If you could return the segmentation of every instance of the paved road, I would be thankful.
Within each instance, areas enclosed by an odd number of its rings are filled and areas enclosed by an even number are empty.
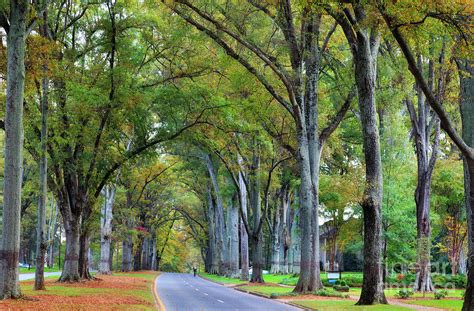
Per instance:
[[[19,274],[19,279],[20,281],[34,279],[35,277],[35,273],[22,273],[24,274]],[[45,272],[44,275],[45,277],[54,276],[60,276],[61,274],[61,272]]]
[[[165,306],[167,311],[184,310],[268,310],[276,311],[285,310],[300,310],[291,306],[271,300],[244,293],[203,279],[199,277],[194,277],[190,274],[166,273],[157,278],[157,290],[160,297]]]

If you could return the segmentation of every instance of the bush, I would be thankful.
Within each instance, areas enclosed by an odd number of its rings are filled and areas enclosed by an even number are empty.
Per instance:
[[[435,299],[439,300],[445,298],[448,294],[449,293],[445,290],[436,290],[434,293],[434,295]]]
[[[348,285],[346,281],[344,280],[336,280],[335,285],[346,286]]]
[[[414,293],[413,291],[409,290],[399,290],[401,291],[397,291],[399,292],[395,294],[396,297],[402,299],[407,299],[411,297]]]
[[[346,285],[336,285],[332,288],[336,291],[341,292],[349,292],[350,287]]]
[[[349,295],[345,294],[337,293],[339,292],[330,291],[324,288],[325,289],[316,290],[318,291],[313,292],[314,295],[328,297],[349,298]]]
[[[466,288],[467,282],[467,277],[464,275],[459,274],[457,275],[436,274],[432,274],[432,281],[436,288],[437,287],[444,288],[448,287],[465,288]]]

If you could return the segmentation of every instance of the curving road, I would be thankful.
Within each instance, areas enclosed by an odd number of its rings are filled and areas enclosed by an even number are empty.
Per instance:
[[[266,310],[276,311],[283,310],[300,310],[300,309],[281,303],[271,300],[244,293],[203,279],[199,277],[194,277],[190,274],[172,273],[165,273],[157,279],[156,287],[158,294],[167,311],[184,310],[257,310],[261,311]]]

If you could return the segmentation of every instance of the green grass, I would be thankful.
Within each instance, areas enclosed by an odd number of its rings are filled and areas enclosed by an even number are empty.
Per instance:
[[[458,298],[462,297],[462,293],[464,293],[465,289],[447,289],[448,295],[446,298]],[[399,289],[387,289],[386,288],[385,293],[388,298],[395,298],[395,296],[401,288]],[[422,298],[423,294],[421,292],[417,292],[412,296],[410,297],[414,298]],[[425,293],[425,297],[434,299],[434,293]],[[359,289],[359,294],[360,292],[360,287]]]
[[[237,278],[230,278],[207,273],[202,273],[198,274],[202,277],[203,277],[212,281],[224,284],[243,284],[247,283],[246,281],[242,281]]]
[[[411,310],[403,307],[388,305],[362,306],[355,306],[355,301],[339,300],[304,300],[302,301],[293,301],[293,303],[303,307],[308,308],[314,310],[328,311],[351,310],[383,310],[381,311],[387,310],[392,311]]]
[[[280,283],[285,279],[293,278],[291,274],[265,274],[263,277],[265,282],[267,283],[271,283],[278,284]]]
[[[461,300],[436,300],[432,299],[434,300],[407,300],[406,304],[410,304],[417,305],[431,307],[440,308],[450,310],[460,310],[462,309],[463,301]]]
[[[286,294],[291,294],[293,288],[288,287],[266,286],[240,286],[239,289],[242,289],[251,292],[253,292],[265,295],[265,296],[270,297],[272,293],[273,294],[281,294],[279,295]]]
[[[20,274],[29,273],[35,273],[36,267],[34,266],[33,265],[30,269],[26,268],[20,268],[19,271]],[[57,266],[51,268],[45,267],[44,271],[47,272],[59,272],[59,270]]]

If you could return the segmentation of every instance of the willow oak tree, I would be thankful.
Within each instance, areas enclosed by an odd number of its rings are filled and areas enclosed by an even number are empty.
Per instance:
[[[18,268],[20,236],[20,219],[23,154],[23,142],[24,138],[23,125],[23,107],[25,76],[25,54],[29,7],[29,2],[25,0],[11,0],[8,19],[3,10],[0,14],[1,25],[7,33],[7,91],[5,126],[5,145],[4,196],[2,240],[0,251],[0,299],[21,297],[21,293],[18,280]]]
[[[416,87],[417,93],[417,101],[418,109],[416,110],[411,99],[407,99],[406,103],[411,122],[417,159],[417,186],[415,191],[415,195],[417,222],[417,236],[418,244],[417,249],[418,255],[417,270],[417,277],[415,281],[414,290],[417,291],[429,292],[434,290],[431,278],[430,256],[431,240],[430,208],[431,188],[432,177],[437,158],[440,139],[440,127],[438,118],[434,115],[430,118],[431,108],[425,101],[425,96],[419,87]],[[428,78],[430,85],[430,90],[434,90],[435,77],[433,60],[428,61]],[[418,66],[422,73],[424,65],[421,56],[418,56]],[[432,143],[429,141],[433,131],[433,136]],[[443,56],[440,56],[441,62],[443,62]],[[438,90],[438,98],[440,98],[440,93]],[[438,89],[443,88],[439,84]]]
[[[344,104],[325,130],[319,132],[318,111],[318,86],[321,52],[325,50],[333,31],[328,31],[326,36],[320,43],[321,14],[313,7],[311,2],[304,1],[298,4],[292,4],[288,0],[275,3],[262,3],[251,0],[236,4],[221,2],[205,5],[200,2],[189,2],[185,0],[179,1],[163,1],[170,9],[191,25],[202,32],[222,48],[232,58],[241,64],[293,118],[297,134],[298,148],[297,148],[301,182],[301,227],[302,231],[301,260],[301,274],[295,292],[304,292],[311,291],[323,287],[320,278],[319,255],[318,191],[318,182],[321,150],[324,143],[342,119],[349,106]],[[282,40],[275,40],[275,35]]]
[[[416,10],[417,19],[407,21],[400,15],[400,11],[396,4],[389,6],[380,1],[377,2],[378,8],[407,61],[409,71],[411,72],[429,104],[439,117],[441,126],[461,152],[465,165],[465,174],[466,204],[468,219],[468,225],[471,231],[474,224],[474,184],[472,176],[474,176],[474,143],[473,139],[474,125],[474,119],[470,113],[473,109],[472,92],[473,83],[472,72],[472,66],[467,57],[465,47],[472,43],[472,38],[469,28],[470,15],[463,3],[448,2],[439,8],[430,5],[419,7],[415,6],[407,8]],[[460,86],[459,99],[463,132],[460,135],[450,117],[437,96],[433,93],[418,66],[414,55],[402,29],[409,26],[422,24],[428,18],[438,19],[456,30],[455,41],[457,45],[459,64]],[[469,263],[468,282],[464,299],[463,310],[474,310],[474,237],[471,232],[469,239]]]
[[[175,89],[163,87],[163,82],[172,77],[169,71],[162,71],[162,75],[157,76],[155,68],[159,58],[163,56],[148,39],[155,42],[153,30],[158,28],[153,19],[147,19],[139,14],[140,7],[127,7],[126,3],[109,1],[103,6],[95,6],[79,3],[67,3],[68,9],[55,2],[50,9],[50,34],[60,45],[58,70],[54,73],[50,100],[55,102],[52,112],[48,150],[51,165],[48,183],[56,194],[66,233],[66,257],[60,281],[75,281],[82,277],[89,277],[87,257],[92,214],[102,190],[109,180],[126,161],[161,143],[179,136],[182,132],[198,123],[200,119],[212,109],[202,98],[196,98],[189,94],[180,97]],[[32,125],[28,134],[28,149],[34,154],[34,147],[37,143],[39,130]],[[169,109],[169,102],[175,102],[173,114]],[[146,80],[155,82],[145,88]],[[192,106],[190,98],[199,104]],[[35,116],[36,111],[30,110],[31,117]],[[126,149],[131,140],[131,150]],[[59,25],[70,25],[65,29]],[[96,62],[100,54],[102,61]]]
[[[37,88],[40,99],[41,121],[41,140],[39,168],[39,186],[40,190],[38,206],[37,233],[35,284],[34,286],[35,290],[45,290],[44,279],[44,271],[46,252],[48,246],[46,238],[46,209],[48,193],[47,180],[47,154],[48,132],[48,113],[49,91],[48,64],[49,58],[52,58],[47,48],[43,58],[43,62],[41,70],[42,76],[38,82]],[[40,8],[43,11],[42,16],[42,22],[38,27],[40,36],[48,41],[48,3],[46,0]]]
[[[364,216],[364,273],[363,284],[360,298],[357,304],[362,305],[369,305],[379,303],[387,303],[383,288],[382,259],[381,255],[382,243],[382,209],[383,183],[379,128],[377,123],[376,94],[377,59],[381,36],[376,23],[370,23],[367,16],[370,12],[366,11],[373,9],[361,2],[357,1],[347,7],[341,3],[334,7],[328,6],[327,10],[340,25],[346,37],[353,56],[354,68],[354,75],[357,87],[361,122],[366,172],[365,189],[361,204]]]

